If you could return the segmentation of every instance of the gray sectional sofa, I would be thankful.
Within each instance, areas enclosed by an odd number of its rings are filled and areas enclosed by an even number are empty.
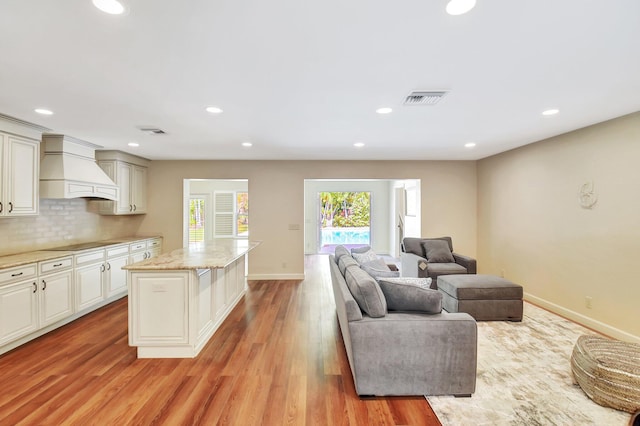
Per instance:
[[[435,313],[419,312],[415,306],[408,306],[411,311],[389,310],[379,282],[343,254],[338,257],[330,255],[329,260],[338,320],[358,395],[445,395],[468,396],[475,392],[477,344],[477,328],[475,320],[466,313],[447,313],[441,311],[441,296],[437,291],[427,290],[418,295],[419,289],[412,285],[408,290],[416,292],[416,300],[423,299],[422,303],[428,305],[426,311]],[[397,307],[398,302],[386,288],[390,304]],[[394,287],[389,282],[387,287]]]

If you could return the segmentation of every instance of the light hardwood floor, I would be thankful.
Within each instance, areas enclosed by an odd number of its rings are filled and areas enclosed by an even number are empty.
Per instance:
[[[0,357],[0,425],[33,424],[123,425],[127,424],[208,425],[214,424],[253,425],[289,424],[298,425],[440,425],[424,397],[359,398],[356,394],[337,322],[326,256],[307,256],[305,268],[307,279],[301,282],[285,281],[257,281],[248,283],[250,290],[196,359],[136,359],[135,350],[127,345],[127,308],[125,298]]]

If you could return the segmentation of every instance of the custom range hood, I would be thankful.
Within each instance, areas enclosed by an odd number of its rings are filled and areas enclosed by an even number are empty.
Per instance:
[[[95,160],[95,150],[102,147],[81,140],[59,134],[46,134],[42,135],[40,174],[40,198],[52,198],[56,199],[67,198],[96,198],[110,200],[118,200],[118,188],[97,164]]]

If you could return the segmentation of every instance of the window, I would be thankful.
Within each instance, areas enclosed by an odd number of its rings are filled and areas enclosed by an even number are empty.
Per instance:
[[[191,198],[189,204],[189,243],[201,242],[205,240],[205,212],[206,204],[204,198]]]
[[[248,192],[236,192],[236,235],[240,237],[247,237],[248,235],[249,215]]]
[[[214,234],[216,238],[233,237],[248,237],[249,229],[248,192],[240,191],[214,191],[214,198],[215,211],[214,216]]]

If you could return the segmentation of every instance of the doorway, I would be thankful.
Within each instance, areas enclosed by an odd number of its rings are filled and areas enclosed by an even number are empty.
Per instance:
[[[183,241],[183,246],[200,245],[208,240],[220,238],[249,238],[249,206],[248,179],[184,179],[184,185]]]
[[[305,218],[304,237],[305,254],[318,254],[322,246],[320,226],[322,217],[319,196],[320,192],[366,192],[370,194],[369,237],[369,244],[377,254],[399,257],[401,236],[420,236],[421,213],[420,192],[420,179],[304,179]],[[409,203],[409,216],[405,211],[406,202]],[[412,199],[406,200],[405,193]]]
[[[337,245],[342,245],[350,249],[365,246],[371,246],[371,193],[366,191],[349,192],[318,192],[319,211],[318,236],[318,253],[333,253]]]

